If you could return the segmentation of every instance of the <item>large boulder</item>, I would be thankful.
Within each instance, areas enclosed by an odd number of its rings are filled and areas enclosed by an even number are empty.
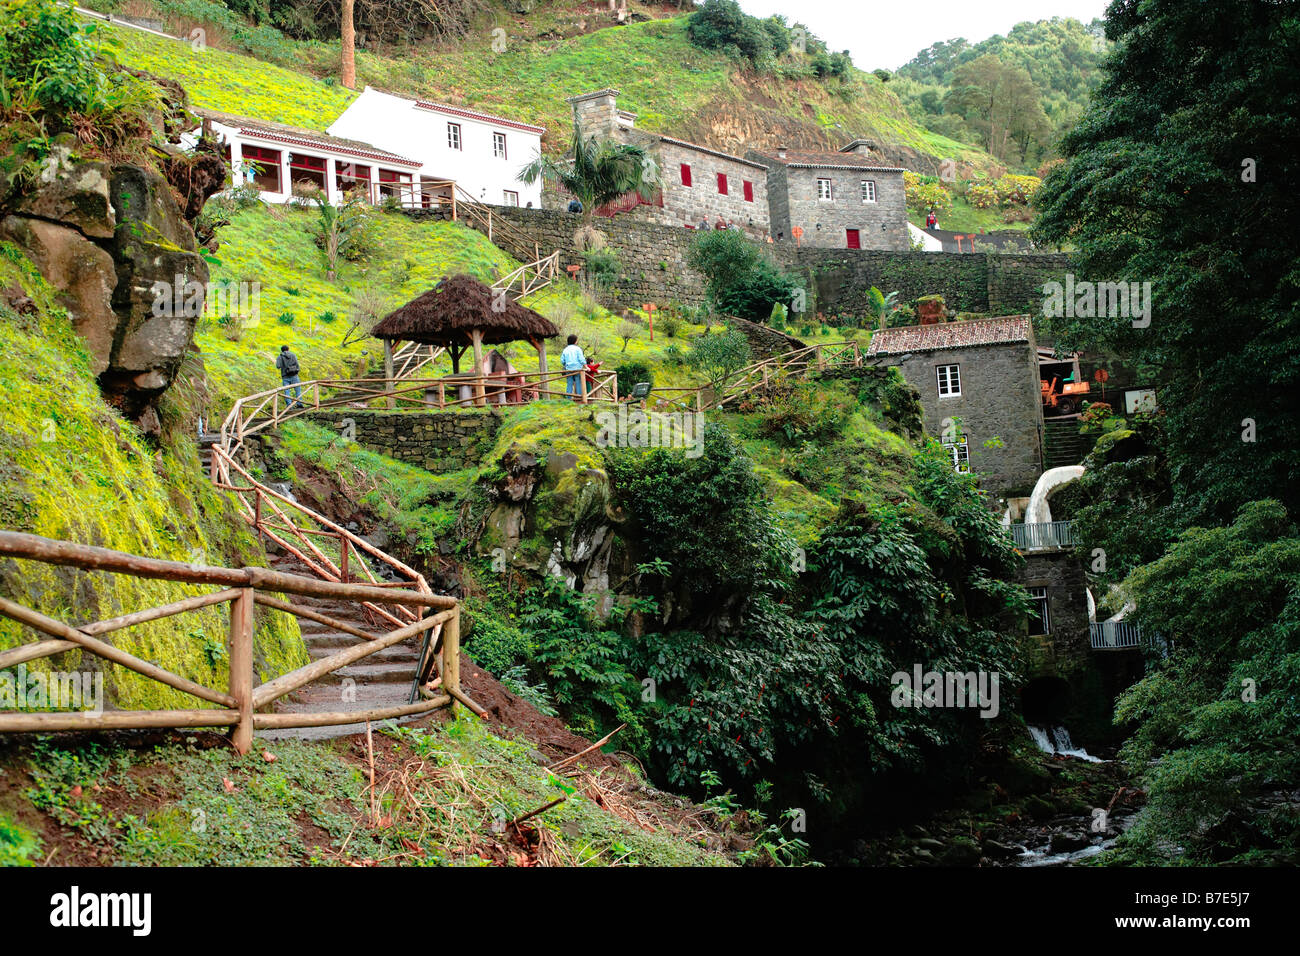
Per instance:
[[[169,385],[192,340],[196,322],[202,311],[209,271],[167,183],[158,173],[135,166],[118,166],[112,171],[111,188],[119,222],[111,246],[117,277],[112,303],[120,322],[108,367],[100,376],[100,385],[109,401],[119,406],[128,417],[138,419],[147,432],[152,430],[157,416],[149,413],[155,400]]]
[[[106,163],[74,158],[72,143],[65,137],[59,137],[44,160],[35,188],[25,191],[12,206],[12,212],[18,215],[37,218],[76,228],[90,238],[111,239],[115,233],[117,222],[110,194],[110,170]]]
[[[85,340],[90,352],[92,373],[99,375],[108,368],[118,321],[112,305],[112,295],[116,280],[115,263],[110,255],[75,229],[40,220],[10,215],[0,221],[0,235],[23,247],[34,264],[57,290],[74,327]]]

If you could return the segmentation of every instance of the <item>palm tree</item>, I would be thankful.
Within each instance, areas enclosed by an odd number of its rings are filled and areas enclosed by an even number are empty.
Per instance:
[[[877,319],[877,328],[882,329],[887,327],[887,318],[900,308],[897,304],[898,295],[896,291],[886,295],[873,285],[867,292],[867,304],[869,312]]]
[[[650,200],[659,182],[657,165],[651,156],[640,146],[619,143],[611,139],[598,139],[595,135],[584,137],[579,125],[575,123],[573,141],[568,155],[558,161],[540,154],[520,171],[520,180],[530,185],[541,179],[554,183],[582,202],[583,231],[587,230],[597,207],[634,191],[643,200]]]

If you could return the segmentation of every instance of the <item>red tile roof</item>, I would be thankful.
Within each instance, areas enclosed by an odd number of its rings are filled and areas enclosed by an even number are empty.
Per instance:
[[[419,167],[421,163],[361,141],[338,137],[315,131],[255,118],[244,117],[198,107],[190,107],[190,111],[219,124],[239,129],[241,135],[259,138],[287,145],[294,145],[412,167]]]
[[[891,328],[878,331],[873,335],[867,355],[894,355],[912,352],[923,352],[1030,341],[1031,331],[1030,317],[1026,315],[1000,317]]]

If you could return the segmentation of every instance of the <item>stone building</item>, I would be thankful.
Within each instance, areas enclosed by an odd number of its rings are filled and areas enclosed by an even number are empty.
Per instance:
[[[815,247],[906,251],[912,248],[907,226],[903,168],[882,165],[874,154],[875,146],[859,138],[837,152],[793,150],[781,146],[772,154],[750,150],[745,157],[766,167],[772,235],[779,241],[790,241],[796,228],[803,230],[798,245]]]
[[[1029,495],[1041,472],[1043,419],[1037,352],[1030,316],[1021,315],[884,329],[874,334],[868,353],[882,365],[895,365],[920,394],[927,432],[939,438],[952,455],[955,469],[979,474],[982,486],[998,499]]]
[[[605,89],[569,98],[575,121],[586,136],[593,135],[643,147],[656,164],[661,187],[651,203],[639,202],[635,196],[611,205],[607,212],[626,212],[641,220],[695,230],[707,222],[709,228],[716,228],[719,223],[733,223],[752,238],[764,240],[769,236],[769,210],[766,165],[662,134],[636,129],[636,114],[617,108],[618,90]]]

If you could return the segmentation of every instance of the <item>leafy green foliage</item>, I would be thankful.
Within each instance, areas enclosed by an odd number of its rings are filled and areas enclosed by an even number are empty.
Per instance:
[[[1282,797],[1300,773],[1300,755],[1295,746],[1295,729],[1300,721],[1300,533],[1280,502],[1268,500],[1244,504],[1232,526],[1186,531],[1162,558],[1136,570],[1121,586],[1137,604],[1139,621],[1147,633],[1159,633],[1171,646],[1170,655],[1121,697],[1116,717],[1134,728],[1121,756],[1146,772],[1149,800],[1136,825],[1122,840],[1120,861],[1165,862],[1176,845],[1184,862],[1294,862],[1300,852],[1300,818],[1292,801]]]
[[[1058,347],[1110,350],[1127,357],[1157,389],[1163,407],[1165,440],[1177,505],[1198,523],[1228,521],[1241,502],[1278,496],[1292,513],[1300,506],[1295,462],[1300,461],[1300,428],[1294,427],[1300,351],[1300,254],[1290,236],[1300,210],[1300,195],[1290,186],[1300,174],[1300,88],[1282,51],[1300,46],[1300,19],[1293,5],[1258,2],[1192,7],[1169,0],[1112,5],[1105,30],[1116,45],[1090,110],[1062,143],[1066,161],[1049,175],[1036,199],[1040,212],[1035,239],[1041,244],[1073,243],[1076,279],[1151,283],[1150,324],[1137,328],[1129,316],[1050,319]],[[1206,9],[1214,10],[1215,30],[1204,30]]]
[[[707,277],[709,297],[716,311],[760,322],[767,320],[775,303],[790,303],[800,285],[796,280],[782,273],[763,253],[758,245],[738,230],[712,230],[699,233],[688,253],[689,265]]]
[[[698,336],[692,342],[687,360],[691,366],[703,374],[716,394],[734,374],[752,361],[752,353],[748,340],[743,333],[735,329],[729,329],[719,333],[710,333]]]
[[[641,146],[599,138],[595,135],[584,136],[580,127],[575,122],[571,147],[567,157],[560,159],[539,155],[520,170],[520,179],[529,185],[543,179],[577,198],[582,204],[583,223],[589,224],[598,207],[632,193],[648,201],[658,184],[658,172],[653,161]]]

